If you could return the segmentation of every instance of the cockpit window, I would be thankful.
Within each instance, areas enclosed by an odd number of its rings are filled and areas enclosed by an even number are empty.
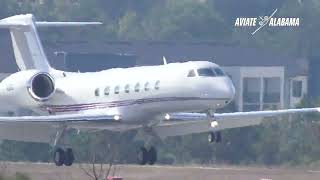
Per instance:
[[[196,75],[194,70],[190,70],[187,77],[195,77]]]
[[[214,70],[217,76],[225,76],[225,73],[219,68],[214,68]]]
[[[197,70],[199,76],[210,77],[215,77],[216,75],[214,71],[212,70],[214,69],[208,68],[202,68]]]

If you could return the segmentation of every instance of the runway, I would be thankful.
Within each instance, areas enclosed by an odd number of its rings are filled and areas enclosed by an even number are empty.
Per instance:
[[[275,168],[277,167],[269,168],[264,167],[216,166],[212,167],[204,166],[148,166],[126,165],[117,165],[115,175],[123,176],[124,180],[172,180],[192,180],[196,179],[207,180],[211,180],[215,179],[220,180],[291,180],[320,180],[320,168],[316,169],[300,168]],[[56,167],[52,164],[40,163],[1,163],[0,170],[10,174],[17,172],[22,172],[27,174],[34,180],[86,180],[90,179],[77,164],[72,167]],[[82,166],[90,169],[90,166],[84,165]]]

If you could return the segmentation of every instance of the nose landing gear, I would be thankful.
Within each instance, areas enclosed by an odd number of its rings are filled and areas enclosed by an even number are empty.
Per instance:
[[[157,160],[157,152],[156,150],[152,145],[148,151],[145,147],[141,147],[138,153],[138,162],[140,165],[144,165],[148,163],[149,165],[153,165]]]

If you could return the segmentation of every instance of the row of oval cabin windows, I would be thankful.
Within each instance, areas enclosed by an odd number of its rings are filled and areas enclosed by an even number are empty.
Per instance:
[[[134,87],[134,91],[136,92],[140,92],[141,87],[140,83],[136,83]],[[144,85],[144,89],[145,91],[149,91],[151,89],[150,85],[151,86],[149,82],[146,82]],[[111,89],[109,86],[104,89],[104,95],[106,95],[106,96],[110,94]],[[154,87],[155,90],[159,90],[160,88],[160,82],[159,80],[155,82]],[[127,84],[124,88],[124,92],[126,93],[130,93],[130,84]],[[114,90],[114,94],[120,94],[120,86],[115,86]],[[95,96],[100,96],[100,88],[97,88],[95,91]]]

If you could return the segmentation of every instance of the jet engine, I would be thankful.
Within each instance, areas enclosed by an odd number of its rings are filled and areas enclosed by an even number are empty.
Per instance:
[[[37,100],[38,101],[45,101],[47,100],[54,94],[55,90],[55,84],[53,78],[47,73],[40,72],[32,76],[30,80],[27,88],[28,88],[29,93],[33,99]]]

